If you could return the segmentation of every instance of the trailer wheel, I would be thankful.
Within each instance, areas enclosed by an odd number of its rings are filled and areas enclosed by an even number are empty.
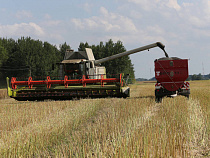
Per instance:
[[[161,103],[162,101],[162,97],[155,97],[156,104],[157,103]]]
[[[123,97],[125,100],[128,96],[127,95],[123,95]]]

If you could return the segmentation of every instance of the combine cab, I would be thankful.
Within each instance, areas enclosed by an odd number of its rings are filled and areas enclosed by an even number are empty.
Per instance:
[[[99,65],[102,63],[135,53],[157,47],[161,48],[165,53],[166,57],[168,57],[167,53],[164,50],[164,46],[161,42],[157,42],[152,44],[141,47],[128,51],[111,56],[97,60],[95,60],[92,49],[86,47],[85,51],[79,51],[75,52],[72,50],[68,50],[65,55],[64,60],[59,63],[56,63],[60,66],[59,75],[60,77],[56,79],[53,77],[48,76],[43,79],[37,79],[30,77],[26,79],[21,79],[13,77],[11,80],[11,89],[9,83],[9,79],[7,79],[8,89],[8,95],[12,98],[19,100],[35,100],[54,99],[52,100],[63,99],[79,98],[92,97],[90,98],[99,97],[123,97],[125,98],[130,96],[130,88],[126,84],[123,79],[123,74],[120,74],[113,77],[113,76],[110,77],[106,75],[106,71],[105,67]]]
[[[188,78],[188,60],[186,59],[182,59],[175,57],[170,57],[172,58],[166,57],[165,58],[161,58],[154,61],[155,65],[155,77],[157,80],[157,82],[155,86],[155,92],[156,102],[161,102],[163,97],[165,96],[172,97],[178,95],[182,95],[187,97],[188,99],[190,92],[189,83],[184,81]]]

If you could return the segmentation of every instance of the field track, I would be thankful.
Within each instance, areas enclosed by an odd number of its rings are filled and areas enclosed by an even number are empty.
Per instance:
[[[6,90],[0,90],[0,157],[210,157],[209,135],[210,95],[210,81],[195,81],[191,83],[191,92],[190,99],[180,96],[173,98],[164,98],[162,104],[155,103],[154,92],[154,83],[138,82],[131,86],[131,97],[126,99],[116,98],[94,99],[87,99],[64,101],[27,102],[20,102],[5,97]]]

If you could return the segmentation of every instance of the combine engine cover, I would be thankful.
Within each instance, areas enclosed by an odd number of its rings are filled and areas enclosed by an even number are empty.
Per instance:
[[[155,86],[155,92],[156,100],[157,102],[161,102],[162,98],[165,96],[172,97],[176,95],[183,95],[187,97],[189,97],[190,91],[189,87],[189,83],[184,81],[188,78],[188,60],[186,59],[182,59],[175,57],[169,58],[165,57],[165,58],[156,59],[154,63],[155,63],[155,78],[157,79],[157,83]]]

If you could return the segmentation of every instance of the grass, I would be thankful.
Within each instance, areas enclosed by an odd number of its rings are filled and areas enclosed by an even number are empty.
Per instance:
[[[164,98],[161,104],[154,103],[154,83],[145,83],[139,82],[131,86],[131,97],[126,99],[117,98],[95,99],[87,99],[67,101],[21,102],[10,99],[4,97],[3,91],[0,91],[0,96],[3,96],[0,102],[0,157],[195,157],[210,156],[209,149],[209,124],[210,88],[210,81],[191,82],[191,94],[189,100],[181,96],[174,98]]]

